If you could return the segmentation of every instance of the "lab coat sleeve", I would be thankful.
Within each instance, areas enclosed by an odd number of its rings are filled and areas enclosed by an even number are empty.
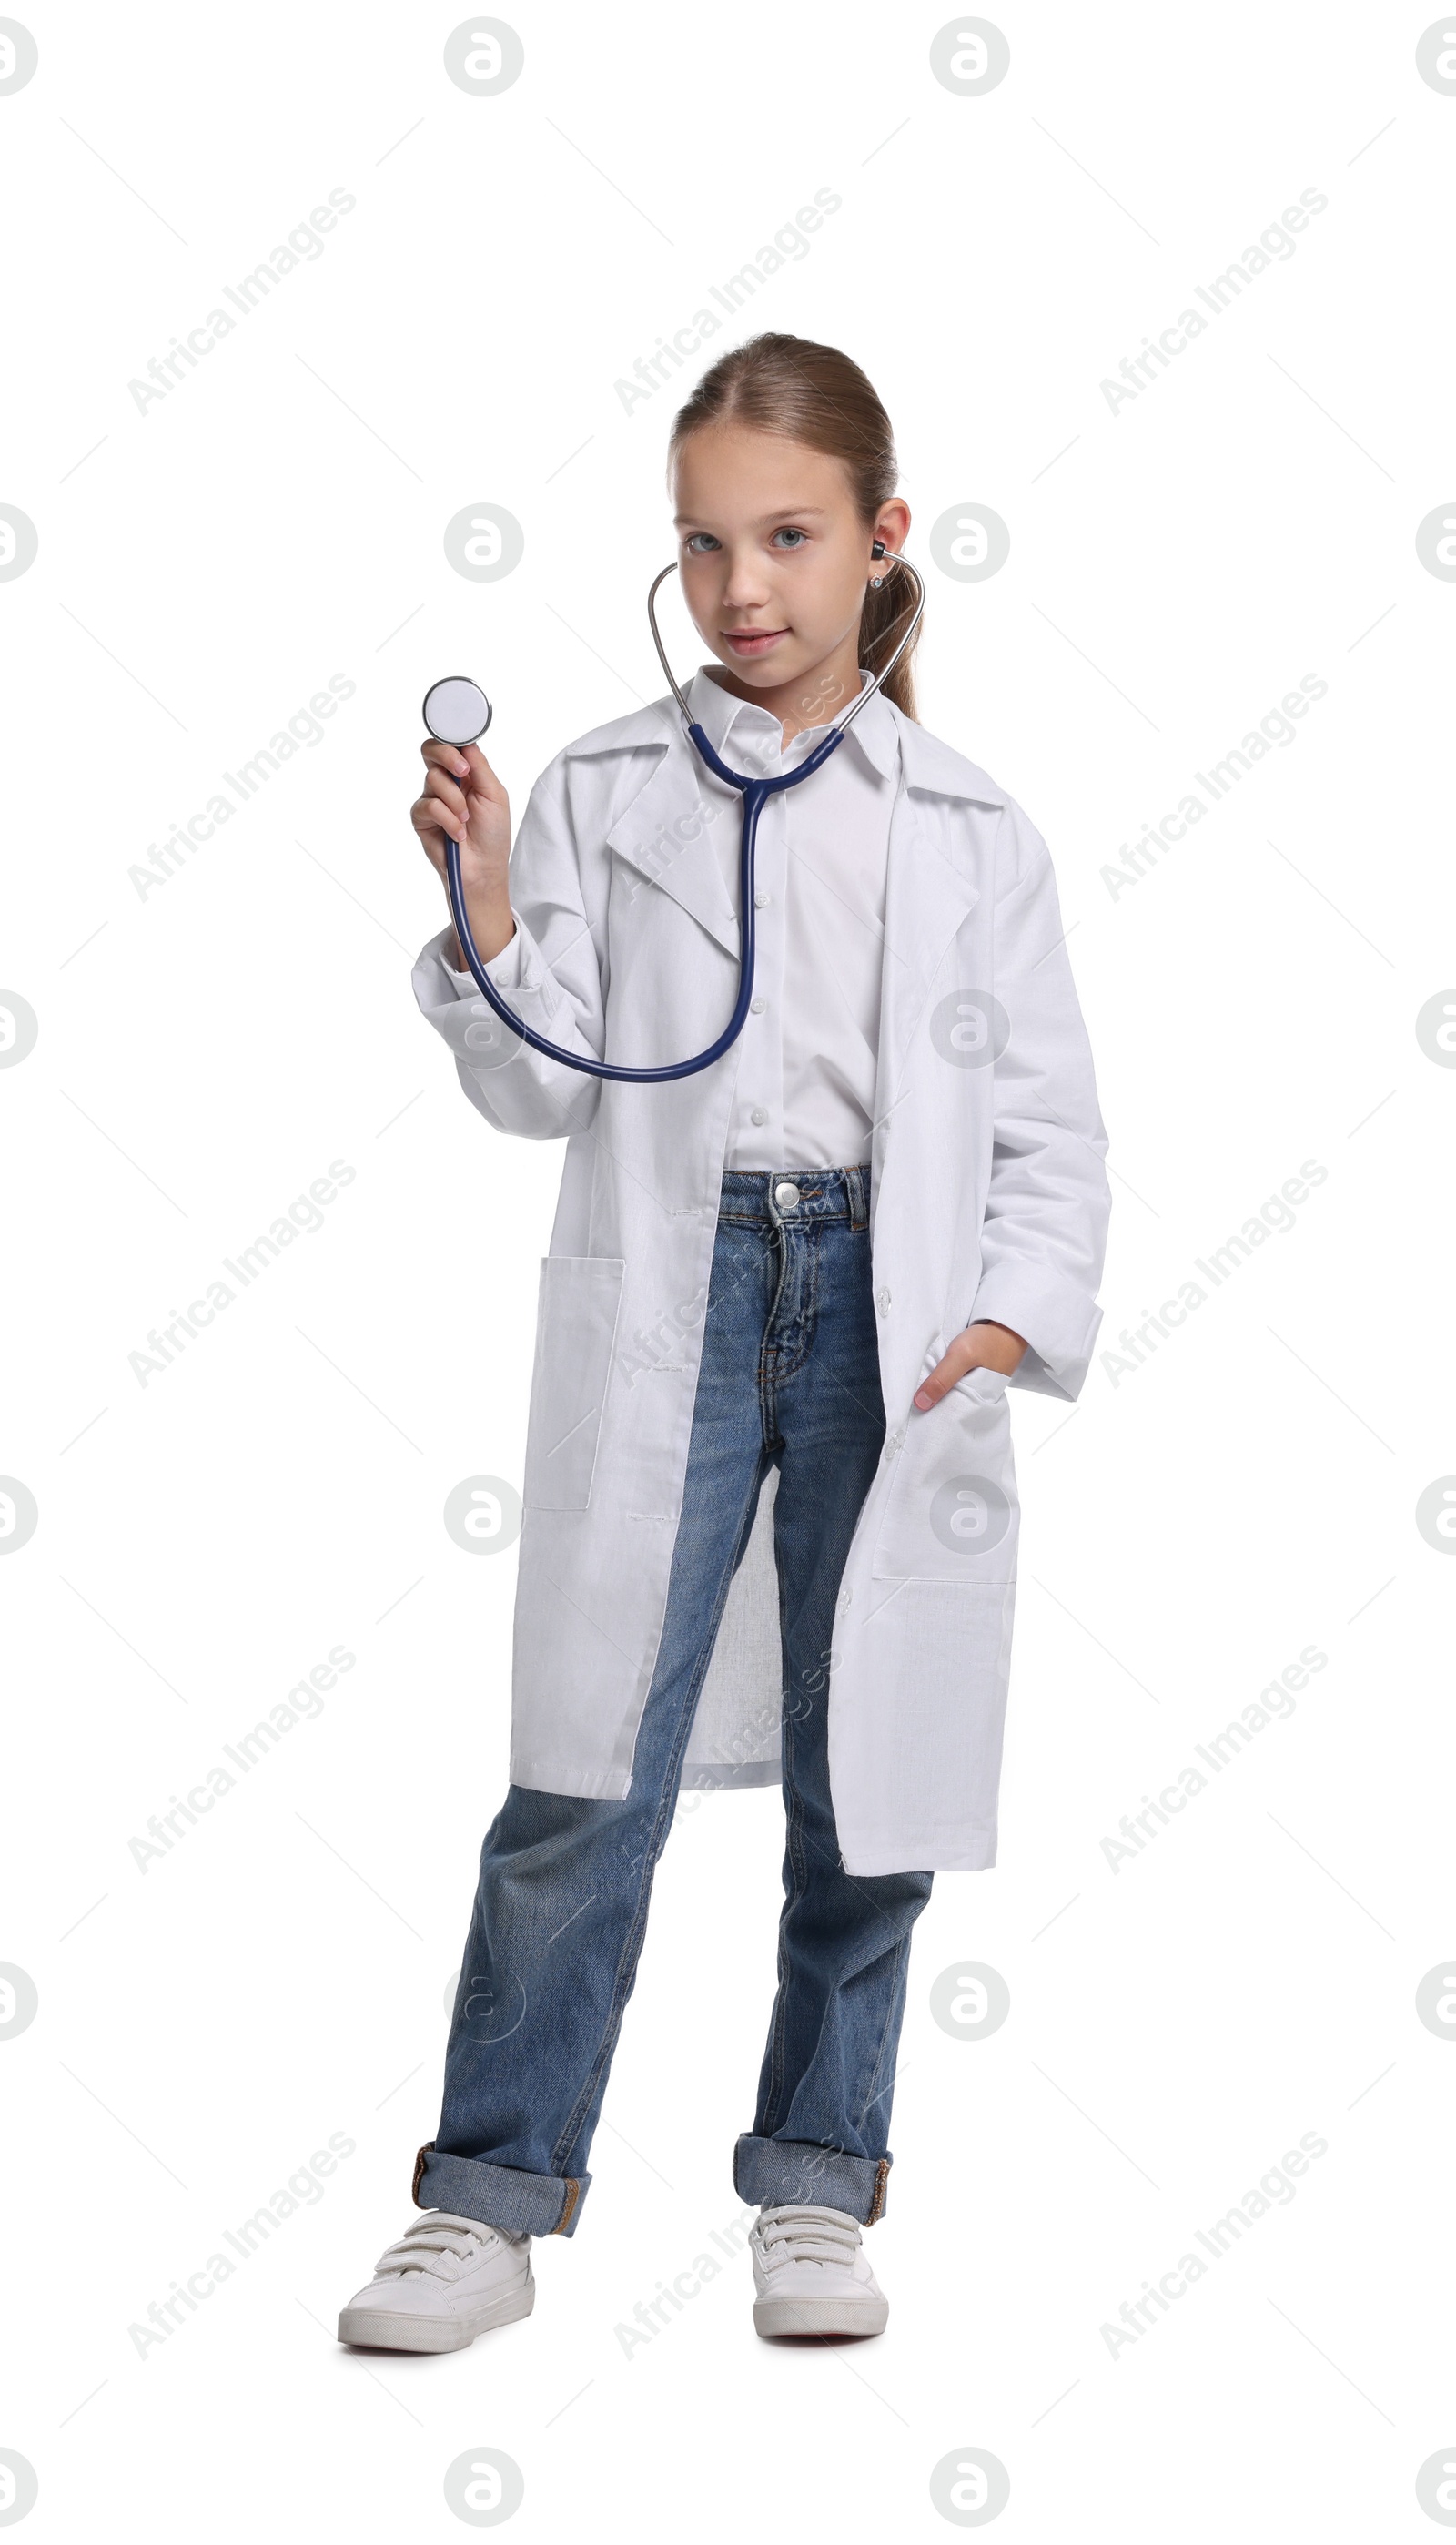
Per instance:
[[[580,859],[567,805],[564,759],[557,759],[535,784],[521,822],[510,861],[509,885],[517,936],[485,968],[524,1022],[562,1047],[602,1056],[605,1026],[603,988],[597,947],[585,905]],[[597,1109],[602,1082],[535,1051],[495,1014],[471,977],[448,966],[445,951],[453,932],[448,926],[425,946],[414,968],[413,985],[419,1007],[453,1051],[461,1086],[475,1108],[497,1128],[530,1138],[557,1138],[588,1127]]]
[[[504,993],[513,992],[520,987],[522,940],[520,915],[513,908],[512,914],[516,932],[500,954],[485,964],[485,968],[494,984]],[[440,939],[442,964],[458,997],[478,999],[480,994],[472,974],[467,970],[455,970],[448,961],[446,951],[452,931],[446,930]]]
[[[1110,1194],[1104,1163],[1107,1141],[1098,1107],[1092,1056],[1068,959],[1052,863],[1045,843],[1016,805],[1008,803],[999,862],[993,993],[1004,1013],[1010,1036],[995,1065],[993,1160],[983,1224],[981,1276],[966,1322],[991,1318],[1023,1336],[1029,1347],[1011,1383],[1074,1401],[1084,1384],[1101,1316],[1095,1297],[1103,1263]]]

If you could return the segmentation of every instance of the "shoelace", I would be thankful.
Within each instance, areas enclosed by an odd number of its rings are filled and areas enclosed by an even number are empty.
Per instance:
[[[860,2245],[859,2224],[848,2215],[830,2208],[810,2205],[777,2205],[764,2208],[755,2230],[767,2261],[771,2267],[781,2262],[814,2261],[848,2266],[852,2264]]]
[[[485,2252],[497,2239],[497,2231],[481,2222],[450,2212],[427,2211],[380,2258],[375,2266],[375,2277],[398,2275],[411,2270],[429,2271],[442,2276],[440,2258],[447,2254],[459,2259],[468,2259],[472,2245]]]

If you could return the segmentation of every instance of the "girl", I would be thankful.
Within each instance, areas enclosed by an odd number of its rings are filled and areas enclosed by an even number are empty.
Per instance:
[[[344,2342],[448,2351],[532,2308],[531,2236],[576,2233],[589,2187],[588,2156],[679,1789],[781,1781],[787,1828],[777,1984],[752,2128],[736,2141],[734,2185],[759,2212],[750,2234],[760,2334],[877,2334],[888,2316],[860,2236],[885,2211],[890,2111],[911,1931],[937,1871],[992,1865],[1017,1533],[1008,1383],[1074,1400],[1090,1363],[1107,1209],[1103,1133],[1045,844],[1006,792],[917,722],[908,652],[821,769],[767,801],[758,833],[756,996],[740,1038],[705,1071],[654,1086],[585,1076],[535,1051],[481,999],[448,927],[423,949],[413,984],[474,1106],[496,1128],[568,1143],[550,1254],[542,1265],[515,1624],[511,1786],[484,1846],[448,2043],[442,2118],[413,2171],[418,2216],[339,2318]],[[570,744],[535,785],[512,857],[508,798],[480,749],[429,741],[413,824],[437,872],[453,837],[476,948],[515,1014],[557,1045],[638,1067],[699,1051],[731,1013],[737,966],[738,794],[706,770],[668,698]],[[670,449],[683,594],[711,661],[686,694],[720,760],[748,776],[774,776],[806,756],[905,631],[910,591],[892,562],[909,530],[888,419],[865,374],[838,350],[770,333],[720,358],[676,418]]]

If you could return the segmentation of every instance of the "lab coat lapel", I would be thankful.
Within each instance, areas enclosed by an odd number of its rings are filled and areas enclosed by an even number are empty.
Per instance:
[[[894,1102],[900,1067],[945,947],[980,895],[973,876],[974,841],[965,806],[1001,810],[1006,799],[987,778],[896,709],[902,774],[891,820],[887,852],[885,942],[879,1021],[876,1117],[882,1121]],[[675,899],[735,962],[739,951],[739,924],[724,872],[737,862],[722,858],[695,775],[692,747],[681,730],[668,724],[667,702],[641,717],[642,736],[660,752],[655,770],[607,832],[607,844],[645,883]],[[717,817],[731,823],[736,852],[738,811],[730,805]],[[577,750],[584,755],[597,737],[589,737]]]
[[[985,796],[971,794],[964,780],[965,763],[947,766],[953,759],[916,724],[900,716],[902,780],[892,812],[887,851],[886,902],[874,1120],[882,1132],[904,1092],[901,1081],[903,1063],[945,949],[981,894],[973,874],[974,841],[965,803],[1002,803],[988,780]],[[946,797],[963,799],[953,809]]]
[[[655,772],[607,834],[609,848],[631,865],[644,881],[674,898],[736,962],[740,948],[737,915],[725,884],[719,850],[688,756],[693,747],[684,738],[676,737],[663,748]],[[729,822],[736,850],[738,834],[736,805],[719,817]]]

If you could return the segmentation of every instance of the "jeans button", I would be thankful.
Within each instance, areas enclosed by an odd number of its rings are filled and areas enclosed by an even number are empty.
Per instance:
[[[799,1189],[794,1183],[782,1182],[775,1186],[774,1198],[781,1211],[792,1211],[797,1208],[800,1198]]]

